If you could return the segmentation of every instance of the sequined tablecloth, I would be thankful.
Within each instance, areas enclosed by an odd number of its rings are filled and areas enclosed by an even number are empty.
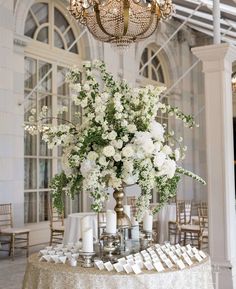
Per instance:
[[[86,269],[79,266],[75,267],[72,267],[67,264],[58,264],[39,262],[39,258],[37,254],[33,254],[29,258],[24,278],[23,289],[126,289],[124,288],[131,289],[213,289],[210,260],[208,259],[198,264],[183,270],[175,270],[159,273],[156,271],[151,271],[143,270],[142,274],[136,275],[133,273],[128,274],[124,273],[117,273],[114,271],[99,271],[98,269],[92,268]]]

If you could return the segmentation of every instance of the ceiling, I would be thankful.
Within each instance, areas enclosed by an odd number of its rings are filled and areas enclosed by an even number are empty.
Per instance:
[[[213,36],[213,0],[173,0],[175,7],[176,12],[172,17],[181,21],[187,21],[185,24],[193,29],[203,33],[210,36]],[[220,22],[221,24],[221,35],[222,41],[231,43],[236,45],[236,1],[230,0],[220,0],[221,18]]]

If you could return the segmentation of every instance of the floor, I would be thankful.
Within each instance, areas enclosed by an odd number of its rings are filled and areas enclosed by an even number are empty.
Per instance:
[[[7,256],[0,255],[0,289],[22,289],[22,283],[24,275],[27,260],[25,256],[25,254],[22,250],[22,252],[17,252],[16,256],[14,261],[13,261]],[[30,253],[33,253],[38,251],[45,246],[44,245],[42,246],[33,247],[30,249]]]

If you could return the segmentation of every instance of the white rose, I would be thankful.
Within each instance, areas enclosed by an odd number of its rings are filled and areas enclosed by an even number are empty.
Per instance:
[[[158,172],[158,176],[166,175],[169,178],[173,178],[175,174],[176,168],[176,164],[174,160],[168,159],[170,160],[166,160],[161,168],[159,174]]]
[[[115,150],[113,146],[109,145],[103,148],[103,154],[107,157],[111,157],[115,155]]]
[[[166,155],[162,152],[160,152],[156,154],[154,158],[154,166],[159,168],[164,164],[166,157]]]
[[[108,164],[106,160],[106,157],[105,156],[101,156],[99,159],[99,164],[102,166],[106,166]]]
[[[113,158],[115,158],[113,159],[117,162],[121,161],[121,154],[117,153],[116,153]]]
[[[86,177],[95,167],[95,162],[90,160],[86,160],[88,159],[84,160],[83,159],[83,163],[82,161],[80,168],[80,171],[83,177]]]
[[[91,150],[88,154],[87,158],[92,161],[96,161],[97,157],[98,159],[98,154],[96,152],[92,151]]]
[[[156,140],[163,141],[164,139],[163,134],[164,136],[164,128],[160,123],[155,121],[156,120],[153,120],[150,126],[150,130],[152,137]]]
[[[128,158],[133,156],[134,155],[134,151],[132,145],[126,145],[122,150],[122,152],[123,156]]]
[[[166,154],[167,155],[168,155],[172,154],[172,150],[170,146],[166,145],[162,148],[162,152]]]
[[[132,173],[132,172],[134,168],[133,167],[133,163],[130,161],[124,161],[123,163],[123,167],[125,172]]]
[[[133,124],[129,124],[127,127],[127,128],[130,133],[134,133],[138,130],[137,129],[136,125]]]
[[[138,177],[135,175],[129,175],[124,178],[124,182],[128,185],[133,185],[134,184],[138,181]]]
[[[129,124],[128,123],[126,120],[123,120],[121,123],[122,126],[125,127]]]
[[[113,131],[109,133],[108,138],[110,140],[115,140],[117,136],[117,133],[114,131]]]
[[[123,146],[123,142],[120,138],[119,140],[117,140],[116,144],[116,148],[121,149]]]
[[[122,137],[122,139],[124,142],[128,142],[129,139],[127,135],[126,135]]]

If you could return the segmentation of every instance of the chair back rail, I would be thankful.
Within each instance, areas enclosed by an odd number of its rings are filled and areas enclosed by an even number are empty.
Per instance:
[[[0,228],[8,228],[13,227],[13,223],[12,210],[12,205],[10,204],[0,204]]]

